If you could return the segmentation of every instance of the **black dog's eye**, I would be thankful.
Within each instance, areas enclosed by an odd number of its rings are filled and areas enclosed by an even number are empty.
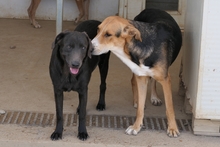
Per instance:
[[[73,50],[71,49],[75,48],[71,45],[67,45],[65,48],[66,51],[69,52]]]
[[[113,36],[107,32],[105,32],[107,33],[103,36],[108,37]]]
[[[69,50],[71,50],[71,46],[68,45],[67,48]]]
[[[86,47],[82,47],[83,50],[87,48]]]

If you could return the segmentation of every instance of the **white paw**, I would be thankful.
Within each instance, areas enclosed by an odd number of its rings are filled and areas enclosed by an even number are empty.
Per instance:
[[[173,129],[170,129],[169,126],[167,130],[167,134],[170,138],[171,137],[177,138],[180,134],[178,129],[177,128]]]
[[[37,22],[36,21],[32,23],[33,27],[36,28],[41,28],[41,25]]]
[[[129,126],[126,130],[125,133],[129,135],[136,135],[140,132],[141,126],[139,129],[135,129],[133,126]]]
[[[42,27],[38,24],[35,24],[34,27],[36,28],[40,28]]]
[[[0,110],[0,114],[5,114],[6,112],[4,110]]]
[[[151,97],[151,101],[152,105],[157,106],[158,106],[162,105],[162,101],[158,98],[154,98],[156,97],[152,98]]]

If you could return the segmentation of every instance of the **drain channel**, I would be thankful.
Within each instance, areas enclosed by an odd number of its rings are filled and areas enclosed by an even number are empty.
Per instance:
[[[55,114],[45,113],[30,112],[14,111],[6,111],[6,113],[4,114],[0,114],[0,124],[13,124],[31,126],[39,126],[44,127],[51,126],[55,126],[56,122],[56,118]],[[101,115],[87,115],[86,118],[86,125],[92,127],[112,128],[115,129],[125,129],[134,123],[135,119],[135,117],[127,116],[121,116]],[[152,130],[166,130],[167,126],[167,120],[166,118],[156,117],[145,117],[143,123],[144,121],[144,125],[143,129]],[[78,115],[76,114],[69,114],[65,113],[63,119],[64,117],[64,127],[78,126]],[[192,121],[189,119],[176,119],[177,125],[180,131],[192,131],[192,126],[191,128]]]

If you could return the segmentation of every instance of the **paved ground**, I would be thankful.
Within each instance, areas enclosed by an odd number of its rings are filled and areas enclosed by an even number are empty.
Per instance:
[[[32,28],[28,20],[0,19],[0,71],[0,109],[7,111],[16,111],[46,113],[55,113],[54,101],[52,87],[48,72],[48,68],[51,52],[51,45],[55,37],[55,21],[39,21],[43,27],[39,29]],[[76,138],[77,134],[77,127],[66,127],[63,136],[63,140],[53,142],[48,138],[54,129],[53,126],[46,127],[10,124],[0,124],[0,147],[10,147],[15,146],[26,147],[59,146],[100,147],[105,146],[109,147],[134,146],[188,146],[200,146],[209,147],[220,146],[220,141],[219,137],[194,136],[191,131],[183,131],[179,138],[168,138],[164,130],[145,130],[136,136],[129,136],[124,134],[124,129],[118,129],[94,127],[87,127],[90,138],[85,142],[80,141]],[[132,106],[132,96],[130,83],[131,73],[127,67],[112,54],[110,61],[110,66],[107,84],[108,89],[106,95],[106,101],[107,107],[105,111],[99,112],[95,110],[98,98],[99,77],[97,69],[93,74],[89,87],[89,97],[87,109],[88,115],[115,116],[135,116],[136,111]],[[181,54],[170,69],[171,75],[176,118],[181,119],[190,119],[191,115],[185,114],[183,108],[183,97],[178,95],[178,77]],[[64,113],[74,113],[78,104],[77,94],[75,92],[65,93],[64,106]],[[144,116],[149,117],[165,117],[165,109],[164,105],[157,107],[151,105],[148,97]],[[72,22],[64,22],[63,30],[73,30],[74,26]],[[158,89],[159,95],[164,103],[163,95],[158,84]]]

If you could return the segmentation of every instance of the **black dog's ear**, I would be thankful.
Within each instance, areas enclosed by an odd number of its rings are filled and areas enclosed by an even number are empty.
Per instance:
[[[88,41],[88,45],[87,52],[89,58],[91,58],[93,49],[93,44],[92,46],[91,40],[86,32],[82,32],[86,35]]]
[[[56,37],[53,43],[52,44],[52,48],[53,50],[55,46],[63,39],[65,35],[69,33],[71,31],[64,31],[62,32],[56,36]]]

